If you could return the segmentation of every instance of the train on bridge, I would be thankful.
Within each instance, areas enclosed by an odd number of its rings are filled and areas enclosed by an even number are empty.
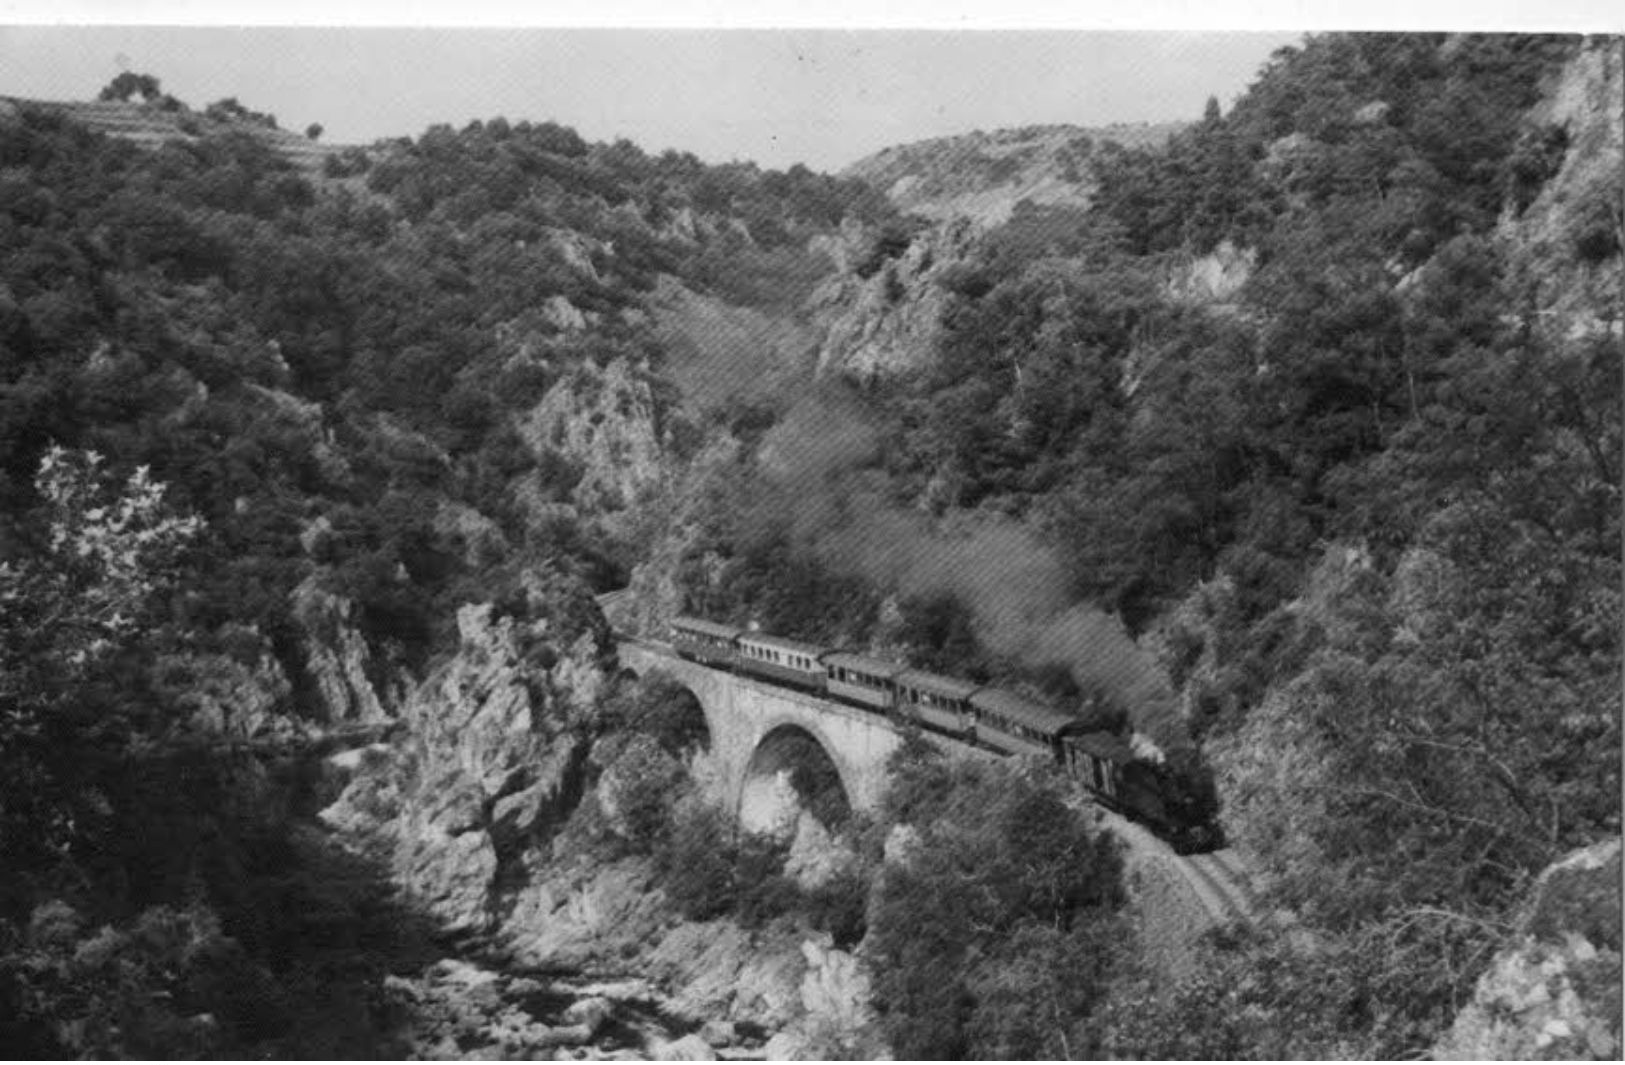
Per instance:
[[[894,662],[685,615],[671,621],[671,645],[678,655],[691,661],[830,698],[897,721],[1005,755],[1031,755],[1053,760],[1090,792],[1099,803],[1144,823],[1181,853],[1207,852],[1223,845],[1222,832],[1209,816],[1191,815],[1190,804],[1176,800],[1167,772],[1158,763],[1136,756],[1123,738],[1016,693],[913,669]]]

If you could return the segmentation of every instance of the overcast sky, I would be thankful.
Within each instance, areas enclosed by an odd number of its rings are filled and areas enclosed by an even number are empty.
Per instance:
[[[229,95],[296,131],[320,121],[329,141],[346,143],[420,133],[430,125],[496,117],[560,121],[594,141],[626,136],[650,152],[679,147],[712,162],[746,158],[776,169],[798,162],[830,171],[888,145],[973,130],[1041,123],[1099,124],[1197,119],[1209,94],[1229,106],[1276,48],[1301,40],[1302,32],[1092,32],[1071,28],[1079,17],[1020,3],[935,6],[951,26],[1048,26],[1038,30],[634,29],[504,28],[369,28],[353,25],[382,14],[397,22],[534,22],[572,11],[620,26],[670,19],[682,5],[492,5],[484,0],[452,4],[405,0],[364,9],[341,1],[265,6],[147,2],[119,7],[57,0],[47,7],[0,0],[0,95],[87,100],[123,69],[157,75],[166,90],[196,108]],[[829,6],[753,7],[713,3],[690,8],[687,24],[737,26],[742,11],[777,13],[767,24],[784,25]],[[230,22],[237,21],[349,22],[339,27],[4,25],[34,20]],[[1137,5],[1112,5],[1120,24],[1133,25],[1169,0],[1143,0]],[[907,12],[909,3],[866,4],[851,11]],[[847,26],[856,20],[838,13],[822,23]]]

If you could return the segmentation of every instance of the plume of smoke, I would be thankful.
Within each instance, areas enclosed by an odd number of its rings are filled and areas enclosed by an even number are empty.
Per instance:
[[[835,572],[859,576],[878,588],[913,597],[950,593],[970,610],[978,637],[992,652],[1030,667],[1062,664],[1081,689],[1099,691],[1123,705],[1137,729],[1166,750],[1188,745],[1169,680],[1113,616],[1072,598],[1060,559],[1027,526],[1002,515],[963,511],[943,521],[898,505],[889,497],[887,476],[878,468],[883,436],[875,415],[854,397],[826,386],[803,397],[763,440],[758,462],[767,487],[758,506],[773,520],[788,521],[795,544]]]

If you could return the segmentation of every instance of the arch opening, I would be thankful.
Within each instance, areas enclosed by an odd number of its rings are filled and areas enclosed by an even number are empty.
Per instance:
[[[687,685],[664,671],[652,670],[620,684],[605,705],[606,723],[616,728],[649,736],[667,753],[686,761],[698,752],[710,752],[713,742],[710,726],[699,698]]]
[[[786,724],[771,730],[758,745],[744,771],[737,819],[743,830],[782,837],[792,835],[803,810],[818,820],[826,829],[837,830],[852,817],[851,796],[838,767],[820,740],[811,732],[799,726]]]

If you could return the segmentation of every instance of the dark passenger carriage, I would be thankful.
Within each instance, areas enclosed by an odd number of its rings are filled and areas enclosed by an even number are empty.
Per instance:
[[[740,671],[778,682],[813,691],[824,691],[826,686],[826,670],[821,658],[828,650],[816,645],[757,632],[739,632],[736,641],[737,666]]]
[[[948,677],[911,670],[903,670],[894,676],[895,708],[900,718],[913,721],[939,731],[970,740],[974,740],[976,722],[968,700],[978,685]]]
[[[846,701],[882,713],[890,712],[894,701],[893,679],[907,668],[900,664],[845,651],[833,651],[823,657],[827,680],[827,693]]]
[[[1076,718],[1011,692],[994,688],[982,688],[971,695],[969,701],[976,715],[978,740],[987,745],[1010,754],[1040,755],[1055,760],[1061,757],[1059,742],[1063,731],[1078,724]]]
[[[738,628],[719,624],[698,618],[679,616],[671,621],[672,645],[681,657],[730,669],[736,663],[735,642],[741,632]]]

